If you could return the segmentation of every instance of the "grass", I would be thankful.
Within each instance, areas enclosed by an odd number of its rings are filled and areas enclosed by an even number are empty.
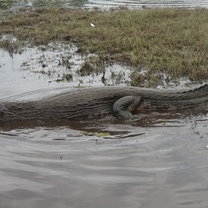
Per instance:
[[[12,34],[20,40],[27,40],[35,45],[47,44],[52,41],[74,42],[78,47],[80,52],[87,53],[96,53],[106,62],[118,61],[128,65],[135,66],[138,72],[143,69],[148,69],[146,75],[142,77],[138,73],[134,73],[133,85],[139,85],[142,79],[152,80],[152,82],[156,82],[158,72],[162,72],[168,74],[173,79],[177,79],[182,77],[186,77],[194,81],[208,81],[208,9],[202,9],[189,10],[183,9],[161,9],[139,10],[132,11],[128,10],[119,10],[108,12],[103,12],[98,10],[88,11],[90,10],[73,9],[53,8],[51,9],[38,9],[29,12],[25,11],[18,13],[9,15],[7,19],[0,22],[0,34]],[[94,23],[95,27],[90,26],[90,23]]]

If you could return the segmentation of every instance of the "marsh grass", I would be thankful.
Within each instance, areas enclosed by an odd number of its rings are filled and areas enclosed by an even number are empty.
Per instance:
[[[139,10],[132,11],[126,10],[118,10],[110,12],[103,12],[98,10],[88,11],[90,10],[53,8],[51,9],[37,9],[33,11],[27,11],[10,15],[7,19],[0,22],[0,34],[11,33],[20,40],[29,40],[33,45],[47,44],[52,41],[74,42],[79,47],[79,52],[88,53],[95,53],[107,61],[118,61],[136,67],[138,71],[144,68],[149,69],[146,75],[146,79],[157,80],[156,73],[163,72],[170,75],[172,79],[177,79],[181,77],[186,77],[192,80],[199,81],[206,81],[208,77],[208,9],[202,9],[189,10],[183,9],[161,9]],[[137,77],[134,77],[134,85],[138,85],[137,81]],[[90,26],[90,23],[94,23],[95,27]]]

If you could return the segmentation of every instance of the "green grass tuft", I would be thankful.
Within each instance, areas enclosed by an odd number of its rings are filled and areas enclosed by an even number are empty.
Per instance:
[[[11,33],[20,40],[29,40],[33,45],[47,44],[52,41],[56,40],[75,43],[78,47],[80,52],[91,53],[95,53],[112,61],[117,61],[137,67],[138,71],[144,68],[148,70],[148,77],[152,79],[152,82],[156,82],[154,74],[159,72],[163,72],[169,75],[174,79],[185,77],[195,81],[207,81],[208,77],[208,9],[202,9],[189,10],[183,9],[161,9],[139,10],[132,11],[126,10],[122,10],[111,12],[104,12],[97,10],[93,11],[77,9],[67,9],[54,8],[50,9],[39,9],[29,12],[27,11],[10,15],[7,19],[0,22],[0,34]],[[138,79],[145,79],[140,74]],[[90,23],[95,24],[95,27],[90,26]]]

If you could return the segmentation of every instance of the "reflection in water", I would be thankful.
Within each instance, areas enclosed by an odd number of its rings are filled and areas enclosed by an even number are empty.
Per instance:
[[[141,207],[156,208],[166,207],[170,208],[185,207],[189,208],[204,207],[208,205],[207,197],[208,185],[207,171],[208,171],[207,153],[206,147],[208,143],[207,138],[207,120],[198,121],[196,117],[193,121],[182,121],[181,125],[176,127],[147,127],[145,128],[126,124],[102,125],[103,131],[113,132],[127,137],[124,139],[105,139],[94,136],[83,136],[80,131],[67,128],[47,128],[25,129],[14,130],[8,132],[17,136],[12,136],[0,135],[0,161],[1,165],[0,170],[1,181],[0,194],[0,203],[1,207],[13,207],[18,208],[37,207],[54,208],[61,207],[90,208],[105,207],[122,208],[137,208]],[[96,130],[96,126],[87,128]],[[134,137],[128,135],[136,134]]]
[[[89,0],[89,3],[85,6],[93,7],[91,6],[96,6],[102,8],[107,8],[112,7],[123,6],[135,9],[155,8],[172,7],[180,7],[178,8],[185,7],[189,8],[196,7],[208,7],[208,3],[207,1],[199,0],[157,0],[97,0]]]
[[[64,0],[60,1],[52,0],[0,0],[0,8],[3,9],[8,9],[14,7],[50,7],[54,6],[75,7],[98,7],[103,9],[107,9],[111,7],[124,6],[126,6],[132,8],[139,8],[137,9],[145,8],[166,7],[208,7],[208,1],[200,0],[179,0],[181,1],[175,0]]]
[[[54,0],[0,0],[0,8],[3,9],[8,9],[12,7],[48,7],[58,6],[71,7],[83,7],[87,2],[87,0],[64,0],[60,1]]]
[[[41,208],[104,208],[108,207],[117,208],[192,208],[204,208],[208,206],[207,194],[208,190],[208,114],[172,119],[157,118],[153,124],[146,121],[143,125],[136,123],[131,124],[127,123],[116,124],[94,123],[78,126],[74,123],[64,127],[43,127],[15,129],[0,133],[0,208]],[[27,54],[35,55],[29,50],[23,56],[16,54],[12,58],[6,55],[1,50],[0,59],[0,97],[2,98],[16,95],[26,91],[37,89],[43,95],[47,94],[43,88],[53,88],[59,86],[65,87],[65,83],[49,83],[49,78],[38,74],[32,74],[27,71],[18,71]],[[80,6],[84,4],[88,6],[121,5],[129,4],[139,6],[144,5],[176,5],[207,6],[206,1],[124,1],[96,1],[90,0],[87,5],[85,1],[37,1],[24,1],[26,6],[34,5],[38,6],[42,4],[48,5],[56,2],[60,4]],[[82,130],[108,132],[112,136],[104,137],[97,137],[93,134],[88,136],[81,134]],[[7,10],[21,1],[0,1],[0,8]],[[21,96],[29,98],[30,94],[25,93]]]
[[[35,48],[27,48],[20,54],[16,53],[11,56],[6,52],[0,49],[0,99],[12,96],[16,96],[16,99],[29,99],[38,98],[38,96],[45,96],[61,92],[67,90],[66,86],[71,88],[95,86],[114,85],[128,85],[130,81],[131,67],[123,66],[117,64],[113,64],[110,66],[105,67],[105,71],[91,73],[84,76],[80,75],[80,69],[85,62],[86,56],[76,53],[76,48],[73,46],[68,46],[60,44],[52,44],[53,47],[46,50],[34,47]],[[67,77],[71,77],[71,79],[67,79]]]
[[[174,208],[185,207],[190,208],[207,207],[208,176],[207,147],[208,123],[207,114],[182,118],[171,118],[165,113],[163,117],[159,114],[145,118],[139,122],[127,123],[117,123],[95,122],[84,124],[69,123],[63,127],[51,126],[28,128],[19,128],[0,132],[0,207],[19,208],[38,207],[51,208],[98,208],[112,207],[117,208],[159,208],[163,207]],[[60,83],[48,83],[48,78],[24,71],[18,69],[29,53],[34,57],[34,50],[29,50],[21,55],[15,53],[12,59],[1,50],[0,85],[0,97],[10,97],[10,99],[31,99],[56,93],[66,90],[66,88],[53,89]],[[94,134],[84,135],[82,131],[95,132],[108,132],[110,136],[98,137]],[[37,89],[32,93],[22,92]],[[54,90],[43,89],[49,87]]]

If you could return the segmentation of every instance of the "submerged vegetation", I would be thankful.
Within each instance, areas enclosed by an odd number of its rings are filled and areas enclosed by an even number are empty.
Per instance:
[[[59,8],[53,8],[49,9],[40,9],[23,11],[18,13],[9,15],[7,19],[0,21],[0,34],[13,34],[19,41],[26,40],[35,45],[40,45],[47,44],[52,41],[57,41],[71,42],[75,43],[80,53],[94,53],[98,55],[102,63],[119,62],[133,66],[137,69],[132,75],[132,85],[137,85],[148,80],[153,83],[157,83],[160,78],[159,73],[168,74],[173,79],[177,79],[182,77],[186,77],[194,81],[206,81],[208,78],[208,41],[207,37],[208,31],[208,9],[202,9],[189,10],[183,9],[161,9],[139,10],[132,11],[123,9],[107,12],[96,10],[67,9]],[[0,42],[0,47],[5,47],[5,42]],[[145,70],[146,74],[140,74],[140,70]]]

